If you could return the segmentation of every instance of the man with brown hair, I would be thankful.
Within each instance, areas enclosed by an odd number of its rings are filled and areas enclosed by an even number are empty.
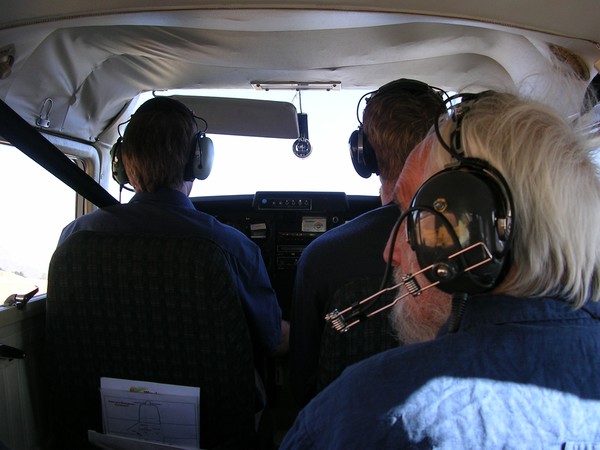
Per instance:
[[[117,181],[122,184],[129,182],[137,192],[128,203],[106,207],[76,219],[64,229],[59,241],[59,245],[70,235],[80,230],[84,230],[168,236],[198,236],[212,240],[221,247],[229,260],[238,285],[240,298],[247,318],[252,338],[256,349],[266,355],[287,351],[287,322],[282,321],[280,308],[274,291],[271,286],[259,248],[244,235],[234,228],[221,223],[213,217],[197,210],[188,197],[195,178],[204,179],[208,175],[212,161],[212,149],[199,129],[193,112],[180,102],[167,97],[156,97],[145,102],[132,116],[114,160]]]
[[[323,317],[335,307],[347,306],[379,289],[386,264],[381,256],[390,232],[400,212],[393,195],[395,183],[412,148],[423,139],[443,109],[443,101],[438,92],[426,84],[416,80],[400,79],[385,85],[376,91],[369,93],[363,115],[364,123],[350,138],[352,161],[357,172],[365,178],[374,173],[379,175],[381,183],[380,195],[383,206],[329,231],[311,243],[303,252],[298,264],[292,308],[290,339],[290,367],[293,392],[298,403],[301,407],[337,376],[344,366],[398,344],[385,317],[379,317],[357,331],[351,330],[342,337],[329,335],[330,329]]]

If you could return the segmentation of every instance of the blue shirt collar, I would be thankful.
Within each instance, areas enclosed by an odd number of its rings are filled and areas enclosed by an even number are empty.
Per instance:
[[[462,317],[459,329],[463,331],[476,326],[489,325],[498,325],[510,323],[571,320],[592,319],[589,313],[582,309],[574,310],[568,302],[546,297],[526,298],[520,298],[504,295],[482,295],[470,297],[467,301],[466,307]],[[596,315],[600,315],[600,307],[598,303],[587,302],[585,308]]]
[[[189,197],[180,191],[166,188],[162,188],[154,192],[137,192],[131,199],[129,203],[142,203],[165,204],[181,207],[195,209],[195,208]]]

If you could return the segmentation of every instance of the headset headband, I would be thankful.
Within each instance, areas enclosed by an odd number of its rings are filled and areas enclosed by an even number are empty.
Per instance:
[[[402,78],[387,83],[376,90],[365,93],[358,101],[356,109],[356,115],[360,126],[364,125],[363,124],[359,114],[360,106],[361,102],[368,96],[366,103],[368,104],[375,96],[380,95],[388,94],[395,91],[400,92],[408,92],[414,95],[419,95],[431,93],[440,97],[440,101],[443,101],[443,96],[448,97],[447,93],[441,89],[427,84],[418,80]]]

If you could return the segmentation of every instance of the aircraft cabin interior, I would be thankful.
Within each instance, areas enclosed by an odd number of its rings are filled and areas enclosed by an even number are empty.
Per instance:
[[[289,354],[261,355],[252,344],[237,346],[233,337],[248,337],[242,314],[215,307],[229,296],[232,284],[222,276],[222,254],[209,243],[183,240],[178,244],[129,239],[79,242],[78,259],[59,262],[57,247],[63,228],[75,219],[120,203],[128,203],[135,194],[133,186],[115,180],[113,152],[139,107],[152,98],[174,98],[193,112],[199,132],[215,147],[210,175],[194,181],[189,197],[194,208],[235,229],[257,246],[284,320],[293,327],[294,286],[298,262],[307,246],[333,230],[382,205],[380,179],[377,172],[359,173],[349,151],[351,135],[362,128],[363,107],[381,86],[401,78],[418,80],[438,89],[445,101],[457,93],[504,89],[546,102],[574,121],[582,115],[593,116],[587,132],[600,137],[600,105],[588,100],[600,98],[600,5],[594,0],[509,2],[381,0],[265,2],[243,0],[232,3],[204,0],[148,0],[80,1],[4,0],[0,17],[0,186],[2,190],[0,258],[0,450],[42,450],[56,448],[56,437],[64,429],[90,423],[68,415],[69,405],[85,404],[94,411],[97,434],[101,434],[100,377],[92,364],[103,361],[107,370],[101,377],[126,378],[122,373],[134,373],[147,383],[206,376],[206,362],[193,366],[196,351],[211,360],[212,380],[200,388],[200,442],[194,448],[222,448],[202,426],[228,428],[233,437],[247,428],[258,436],[246,449],[276,450],[301,408],[292,394]],[[230,416],[232,426],[209,412],[239,401],[239,407],[253,408],[255,399],[238,394],[248,385],[255,389],[255,369],[263,382],[267,408],[256,424],[245,417]],[[202,312],[189,307],[191,292],[184,286],[189,281],[215,303],[204,310],[204,331],[187,323]],[[72,307],[51,309],[50,293],[75,288]],[[62,389],[75,391],[58,402],[48,379],[60,373]],[[134,299],[131,305],[102,308],[102,302],[112,296]],[[133,372],[120,371],[134,355],[144,362],[144,368]],[[183,365],[175,368],[156,355],[170,354]],[[195,248],[211,255],[192,267]],[[126,287],[116,289],[101,276],[118,278]],[[178,277],[192,269],[207,272],[202,281],[192,274]],[[77,281],[99,274],[97,285]],[[153,261],[151,249],[171,259]],[[166,289],[174,298],[158,307]],[[235,372],[242,362],[253,369]],[[576,80],[565,89],[563,79]],[[132,336],[139,326],[145,334]],[[361,333],[359,326],[346,333]]]

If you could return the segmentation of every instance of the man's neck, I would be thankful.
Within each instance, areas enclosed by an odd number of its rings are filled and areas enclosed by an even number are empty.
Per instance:
[[[391,202],[395,201],[394,192],[395,181],[393,182],[388,182],[381,180],[380,196],[382,205],[386,205]]]

